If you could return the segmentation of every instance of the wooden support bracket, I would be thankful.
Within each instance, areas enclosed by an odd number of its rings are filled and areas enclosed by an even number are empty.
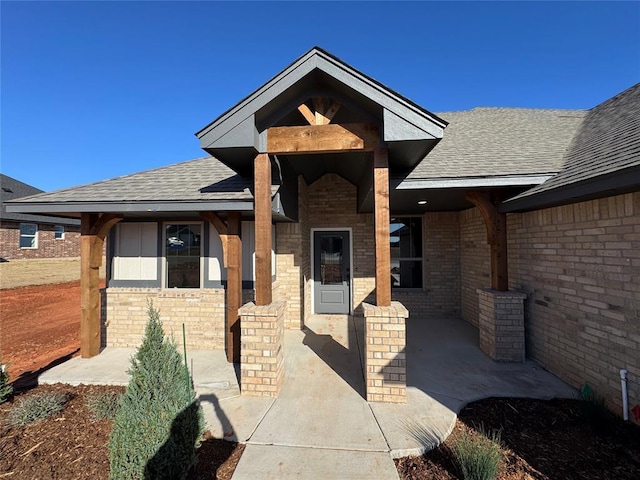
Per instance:
[[[227,271],[226,306],[225,328],[226,334],[226,355],[228,363],[240,363],[240,325],[239,312],[242,302],[242,254],[241,231],[241,212],[228,212],[225,223],[215,212],[208,212],[200,212],[200,217],[212,224],[219,233],[223,249],[223,264]]]
[[[473,191],[465,194],[465,199],[473,204],[479,211],[484,219],[487,232],[487,242],[491,247],[491,288],[500,291],[508,291],[508,261],[506,221],[506,214],[498,212],[497,206],[497,202],[493,201],[488,192]]]

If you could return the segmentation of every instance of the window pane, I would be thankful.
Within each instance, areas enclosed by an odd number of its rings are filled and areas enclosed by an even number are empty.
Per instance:
[[[174,225],[166,225],[166,240],[167,288],[200,288],[201,227],[199,224],[176,224]]]
[[[391,258],[418,258],[422,256],[422,236],[421,219],[416,216],[411,218],[393,218],[390,225],[390,229],[391,235],[390,239],[391,245]]]
[[[391,260],[391,280],[393,288],[422,288],[422,260]]]
[[[20,231],[21,235],[24,235],[33,236],[36,234],[37,230],[37,226],[34,224],[20,224]]]
[[[64,237],[64,226],[62,226],[56,225],[54,228],[54,238],[57,239],[63,239]]]
[[[20,248],[35,248],[36,246],[36,241],[35,236],[21,236],[20,239]]]
[[[334,237],[326,236],[321,237],[320,253],[321,279],[321,285],[333,285],[342,284],[343,280],[343,245],[342,237],[338,236]]]

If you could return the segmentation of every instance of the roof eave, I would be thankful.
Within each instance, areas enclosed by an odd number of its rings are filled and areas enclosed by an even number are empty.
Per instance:
[[[637,165],[628,168],[619,170],[610,174],[595,177],[568,185],[527,195],[526,192],[515,198],[504,202],[499,207],[499,212],[506,213],[523,212],[596,199],[640,190],[640,170]]]

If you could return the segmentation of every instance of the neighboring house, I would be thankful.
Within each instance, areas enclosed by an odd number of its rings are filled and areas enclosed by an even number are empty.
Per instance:
[[[405,317],[427,322],[430,316],[461,317],[478,327],[480,348],[497,361],[523,361],[525,354],[576,387],[588,382],[615,407],[620,405],[619,368],[628,369],[630,405],[640,402],[640,83],[588,111],[508,108],[483,108],[434,115],[320,49],[313,49],[196,134],[207,157],[84,186],[35,196],[12,203],[10,212],[82,215],[86,281],[83,293],[82,354],[96,355],[101,345],[136,346],[143,333],[146,300],[151,298],[166,317],[165,324],[180,336],[182,322],[186,322],[190,348],[226,348],[229,359],[240,363],[243,394],[276,395],[283,380],[283,328],[302,328],[313,314],[355,314],[367,317],[365,373],[369,401],[404,401],[405,389]],[[107,235],[111,239],[102,316],[98,310],[97,253]]]
[[[43,258],[80,257],[80,219],[75,219],[55,217],[46,215],[15,213],[6,211],[6,202],[12,201],[19,198],[42,193],[43,191],[0,173],[0,260]]]

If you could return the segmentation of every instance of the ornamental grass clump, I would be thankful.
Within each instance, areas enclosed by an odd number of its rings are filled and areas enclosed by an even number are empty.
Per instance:
[[[7,365],[3,365],[0,358],[0,404],[4,403],[12,395],[13,391],[12,386],[9,381],[9,377],[7,369]]]
[[[31,424],[55,415],[63,410],[69,398],[66,394],[55,392],[46,392],[34,395],[22,399],[15,404],[7,416],[7,422],[10,426],[21,427]]]
[[[196,460],[196,449],[204,427],[202,410],[190,382],[185,379],[185,368],[174,340],[165,337],[158,311],[149,303],[147,312],[149,317],[142,343],[137,352],[131,359],[130,381],[121,399],[118,411],[115,417],[109,443],[110,455],[110,480],[154,479],[184,479]]]
[[[460,433],[453,443],[452,451],[455,459],[464,480],[491,480],[496,479],[504,460],[504,455],[499,431],[494,431],[488,434],[481,428],[477,433],[471,434],[465,431]]]
[[[119,406],[120,399],[122,394],[115,392],[102,392],[93,394],[87,398],[86,404],[92,415],[93,420],[113,419],[116,416]]]
[[[615,423],[615,416],[608,410],[605,397],[592,389],[588,383],[585,383],[579,392],[580,408],[584,421],[589,424],[596,433],[603,434],[609,433]]]

